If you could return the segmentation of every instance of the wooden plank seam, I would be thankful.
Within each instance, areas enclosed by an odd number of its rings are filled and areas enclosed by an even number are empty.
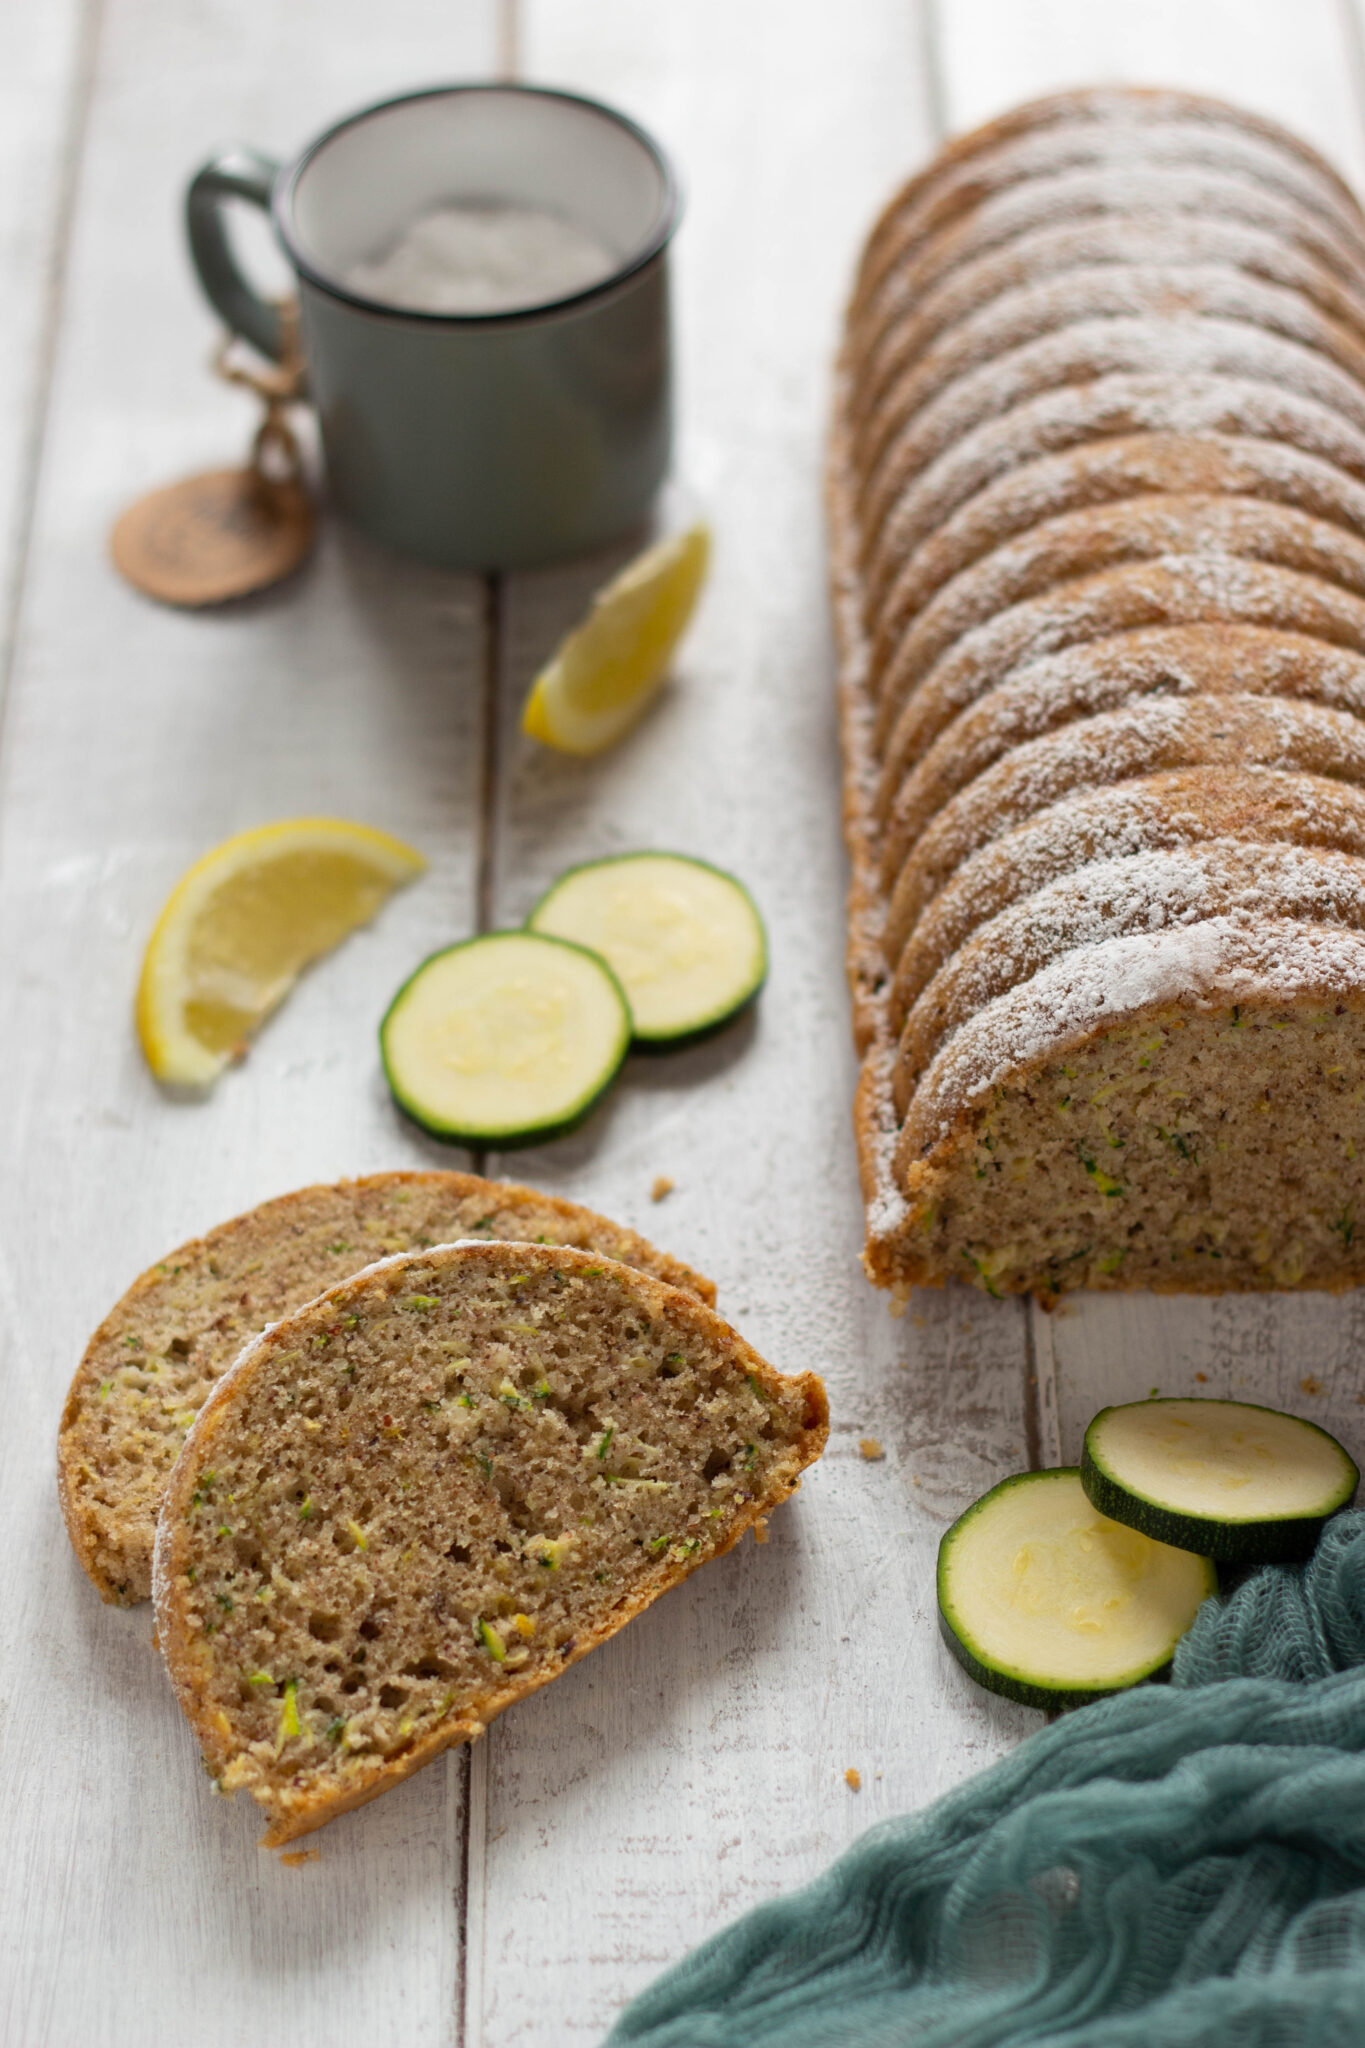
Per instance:
[[[0,750],[3,754],[7,707],[19,638],[20,615],[27,578],[33,526],[51,408],[54,364],[57,356],[74,219],[100,47],[104,0],[78,0],[75,59],[68,91],[55,204],[43,292],[43,303],[26,432],[14,485],[17,516],[0,605]]]
[[[486,1738],[459,1751],[460,1808],[455,1907],[458,1922],[455,2033],[457,2048],[472,2048],[482,2030],[479,2023],[483,2002],[483,1939],[488,1797],[488,1750]],[[506,666],[504,577],[494,570],[483,577],[481,617],[481,688],[482,752],[478,822],[479,834],[476,879],[476,924],[479,932],[491,930],[494,921],[498,826],[501,815],[501,685]],[[496,0],[496,71],[501,80],[516,82],[520,74],[521,24],[520,0]],[[486,1172],[489,1153],[482,1149],[473,1153],[473,1171]]]

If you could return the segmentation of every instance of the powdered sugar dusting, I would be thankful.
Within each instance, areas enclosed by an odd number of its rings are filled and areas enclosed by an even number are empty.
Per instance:
[[[1014,749],[951,800],[915,841],[899,877],[888,922],[888,941],[909,930],[924,903],[973,852],[1026,817],[1048,808],[1072,792],[1084,792],[1157,770],[1201,763],[1295,768],[1358,785],[1365,784],[1365,725],[1350,715],[1312,704],[1274,698],[1229,695],[1182,698],[1153,697],[1070,725]]]
[[[993,420],[1044,391],[1089,382],[1109,374],[1145,372],[1160,364],[1169,391],[1193,375],[1240,377],[1286,387],[1325,406],[1359,433],[1365,426],[1365,389],[1351,376],[1311,348],[1246,322],[1209,316],[1084,319],[1016,347],[957,378],[922,407],[889,443],[859,502],[868,531],[878,528],[908,483],[947,448],[987,420]]]
[[[1071,581],[1013,607],[962,637],[907,700],[884,747],[885,763],[879,793],[879,817],[888,815],[907,769],[963,705],[978,698],[1026,662],[1120,630],[1167,623],[1240,622],[1312,633],[1326,641],[1365,652],[1365,602],[1323,579],[1288,568],[1227,554],[1193,552],[1177,557],[1158,557]],[[894,670],[886,679],[877,736],[889,728],[897,707]]]
[[[1006,244],[955,266],[887,328],[867,354],[855,399],[858,428],[855,445],[859,462],[865,466],[874,452],[865,437],[865,424],[880,412],[882,398],[903,368],[951,326],[964,321],[1005,294],[1040,278],[1056,278],[1098,266],[1162,265],[1179,267],[1215,263],[1287,288],[1359,332],[1365,331],[1365,303],[1317,257],[1261,225],[1206,216],[1193,217],[1148,211],[1103,215],[1026,228]]]
[[[1288,842],[1365,855],[1365,791],[1321,777],[1272,769],[1195,767],[1161,772],[1062,801],[992,842],[959,867],[927,909],[904,948],[887,1005],[896,1020],[941,965],[979,928],[1002,910],[1089,863],[1231,837],[1265,846]]]
[[[1365,490],[1339,467],[1283,443],[1212,433],[1192,435],[1149,433],[1087,443],[1030,461],[976,494],[914,550],[872,618],[878,670],[885,670],[897,635],[916,612],[977,561],[1039,525],[1063,515],[1155,493],[1238,493],[1285,505],[1342,526],[1355,536],[1365,531]]]
[[[1125,935],[1073,951],[1022,986],[996,999],[961,1029],[934,1061],[917,1089],[903,1128],[897,1166],[924,1155],[949,1134],[957,1117],[997,1087],[1018,1083],[1099,1031],[1135,1021],[1147,1012],[1174,1004],[1204,1010],[1230,1008],[1233,1004],[1365,1001],[1365,933],[1267,917],[1256,930],[1224,916],[1155,934]]]
[[[1273,191],[1291,194],[1302,204],[1333,217],[1343,234],[1353,240],[1360,234],[1349,196],[1338,177],[1285,134],[1270,139],[1251,130],[1247,122],[1209,104],[1192,115],[1174,109],[1158,114],[1116,97],[1097,119],[1093,113],[1069,110],[1055,121],[1010,135],[991,135],[962,159],[950,150],[944,164],[925,175],[904,202],[886,215],[869,248],[870,261],[883,267],[903,259],[910,244],[962,197],[977,205],[989,191],[1016,187],[1035,177],[1081,167],[1118,173],[1162,165],[1235,171]]]
[[[936,458],[885,513],[879,529],[868,525],[862,556],[869,605],[878,605],[912,549],[975,493],[1027,461],[1092,442],[1149,431],[1183,434],[1211,431],[1283,441],[1365,479],[1365,434],[1319,401],[1249,376],[1203,375],[1174,379],[1150,370],[1144,373],[1115,373],[1043,393],[999,418],[990,418]]]
[[[1128,934],[1159,931],[1217,918],[1254,926],[1270,916],[1357,929],[1365,927],[1365,860],[1336,851],[1233,841],[1211,841],[1201,846],[1143,851],[1094,864],[1059,879],[980,926],[923,991],[906,1020],[900,1041],[895,1074],[896,1101],[903,1110],[915,1081],[940,1049],[973,1015],[1071,950]]]
[[[1126,169],[1089,164],[1043,175],[990,192],[977,207],[949,219],[926,235],[917,247],[864,277],[850,313],[850,336],[863,352],[895,328],[929,287],[961,265],[1005,247],[1031,229],[1113,217],[1159,221],[1219,219],[1261,228],[1307,250],[1343,278],[1354,279],[1362,267],[1356,240],[1314,206],[1215,166],[1164,166],[1143,163]]]
[[[1301,698],[1365,718],[1365,656],[1298,633],[1264,627],[1224,623],[1209,625],[1140,628],[1098,639],[1025,665],[958,713],[909,773],[899,799],[908,818],[926,823],[958,792],[1014,748],[1074,721],[1111,710],[1144,697],[1226,694],[1231,679],[1240,693]]]
[[[1083,574],[1095,574],[1128,561],[1192,554],[1202,561],[1210,554],[1258,559],[1322,577],[1358,595],[1365,595],[1365,545],[1343,527],[1288,506],[1240,493],[1153,493],[1061,514],[1036,524],[984,556],[941,589],[899,633],[881,633],[874,654],[874,684],[881,647],[894,649],[885,691],[902,699],[943,653],[976,626],[1014,605]]]
[[[1316,351],[1358,379],[1365,356],[1358,335],[1299,293],[1258,279],[1236,269],[1207,263],[1184,265],[1106,265],[1085,267],[1008,290],[944,331],[904,371],[892,387],[868,411],[859,450],[860,463],[874,473],[880,452],[943,386],[1036,340],[1097,319],[1164,319],[1217,318],[1248,323]]]

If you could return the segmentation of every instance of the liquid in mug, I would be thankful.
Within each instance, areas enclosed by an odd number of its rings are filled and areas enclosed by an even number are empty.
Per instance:
[[[497,201],[446,202],[419,214],[378,257],[350,265],[344,279],[358,293],[402,310],[442,314],[478,314],[504,312],[558,301],[604,281],[616,266],[616,258],[597,239],[568,217],[542,208]]]

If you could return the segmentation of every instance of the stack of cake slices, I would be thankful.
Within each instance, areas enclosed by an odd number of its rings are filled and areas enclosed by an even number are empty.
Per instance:
[[[1187,94],[1106,88],[1033,103],[953,143],[890,203],[861,259],[839,370],[829,488],[853,878],[849,966],[862,1071],[857,1116],[872,1278],[896,1290],[958,1276],[998,1294],[1090,1287],[1202,1290],[1351,1286],[1365,1276],[1365,217],[1341,179],[1306,145],[1258,116]]]
[[[398,1172],[297,1190],[179,1246],[137,1280],[95,1331],[67,1395],[57,1448],[60,1497],[74,1551],[104,1599],[129,1606],[154,1595],[158,1638],[170,1678],[220,1790],[246,1789],[270,1819],[269,1845],[282,1844],[384,1791],[588,1654],[690,1573],[726,1552],[794,1491],[828,1435],[825,1391],[814,1374],[780,1375],[713,1311],[714,1284],[692,1268],[596,1212],[525,1187],[455,1173]]]

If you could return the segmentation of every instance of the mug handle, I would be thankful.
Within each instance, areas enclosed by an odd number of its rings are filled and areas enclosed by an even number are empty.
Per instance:
[[[224,205],[228,199],[244,200],[268,212],[278,163],[249,146],[234,145],[212,157],[195,175],[186,193],[186,223],[191,257],[205,295],[230,328],[269,359],[282,361],[286,333],[280,309],[256,292],[239,267],[226,232]]]

